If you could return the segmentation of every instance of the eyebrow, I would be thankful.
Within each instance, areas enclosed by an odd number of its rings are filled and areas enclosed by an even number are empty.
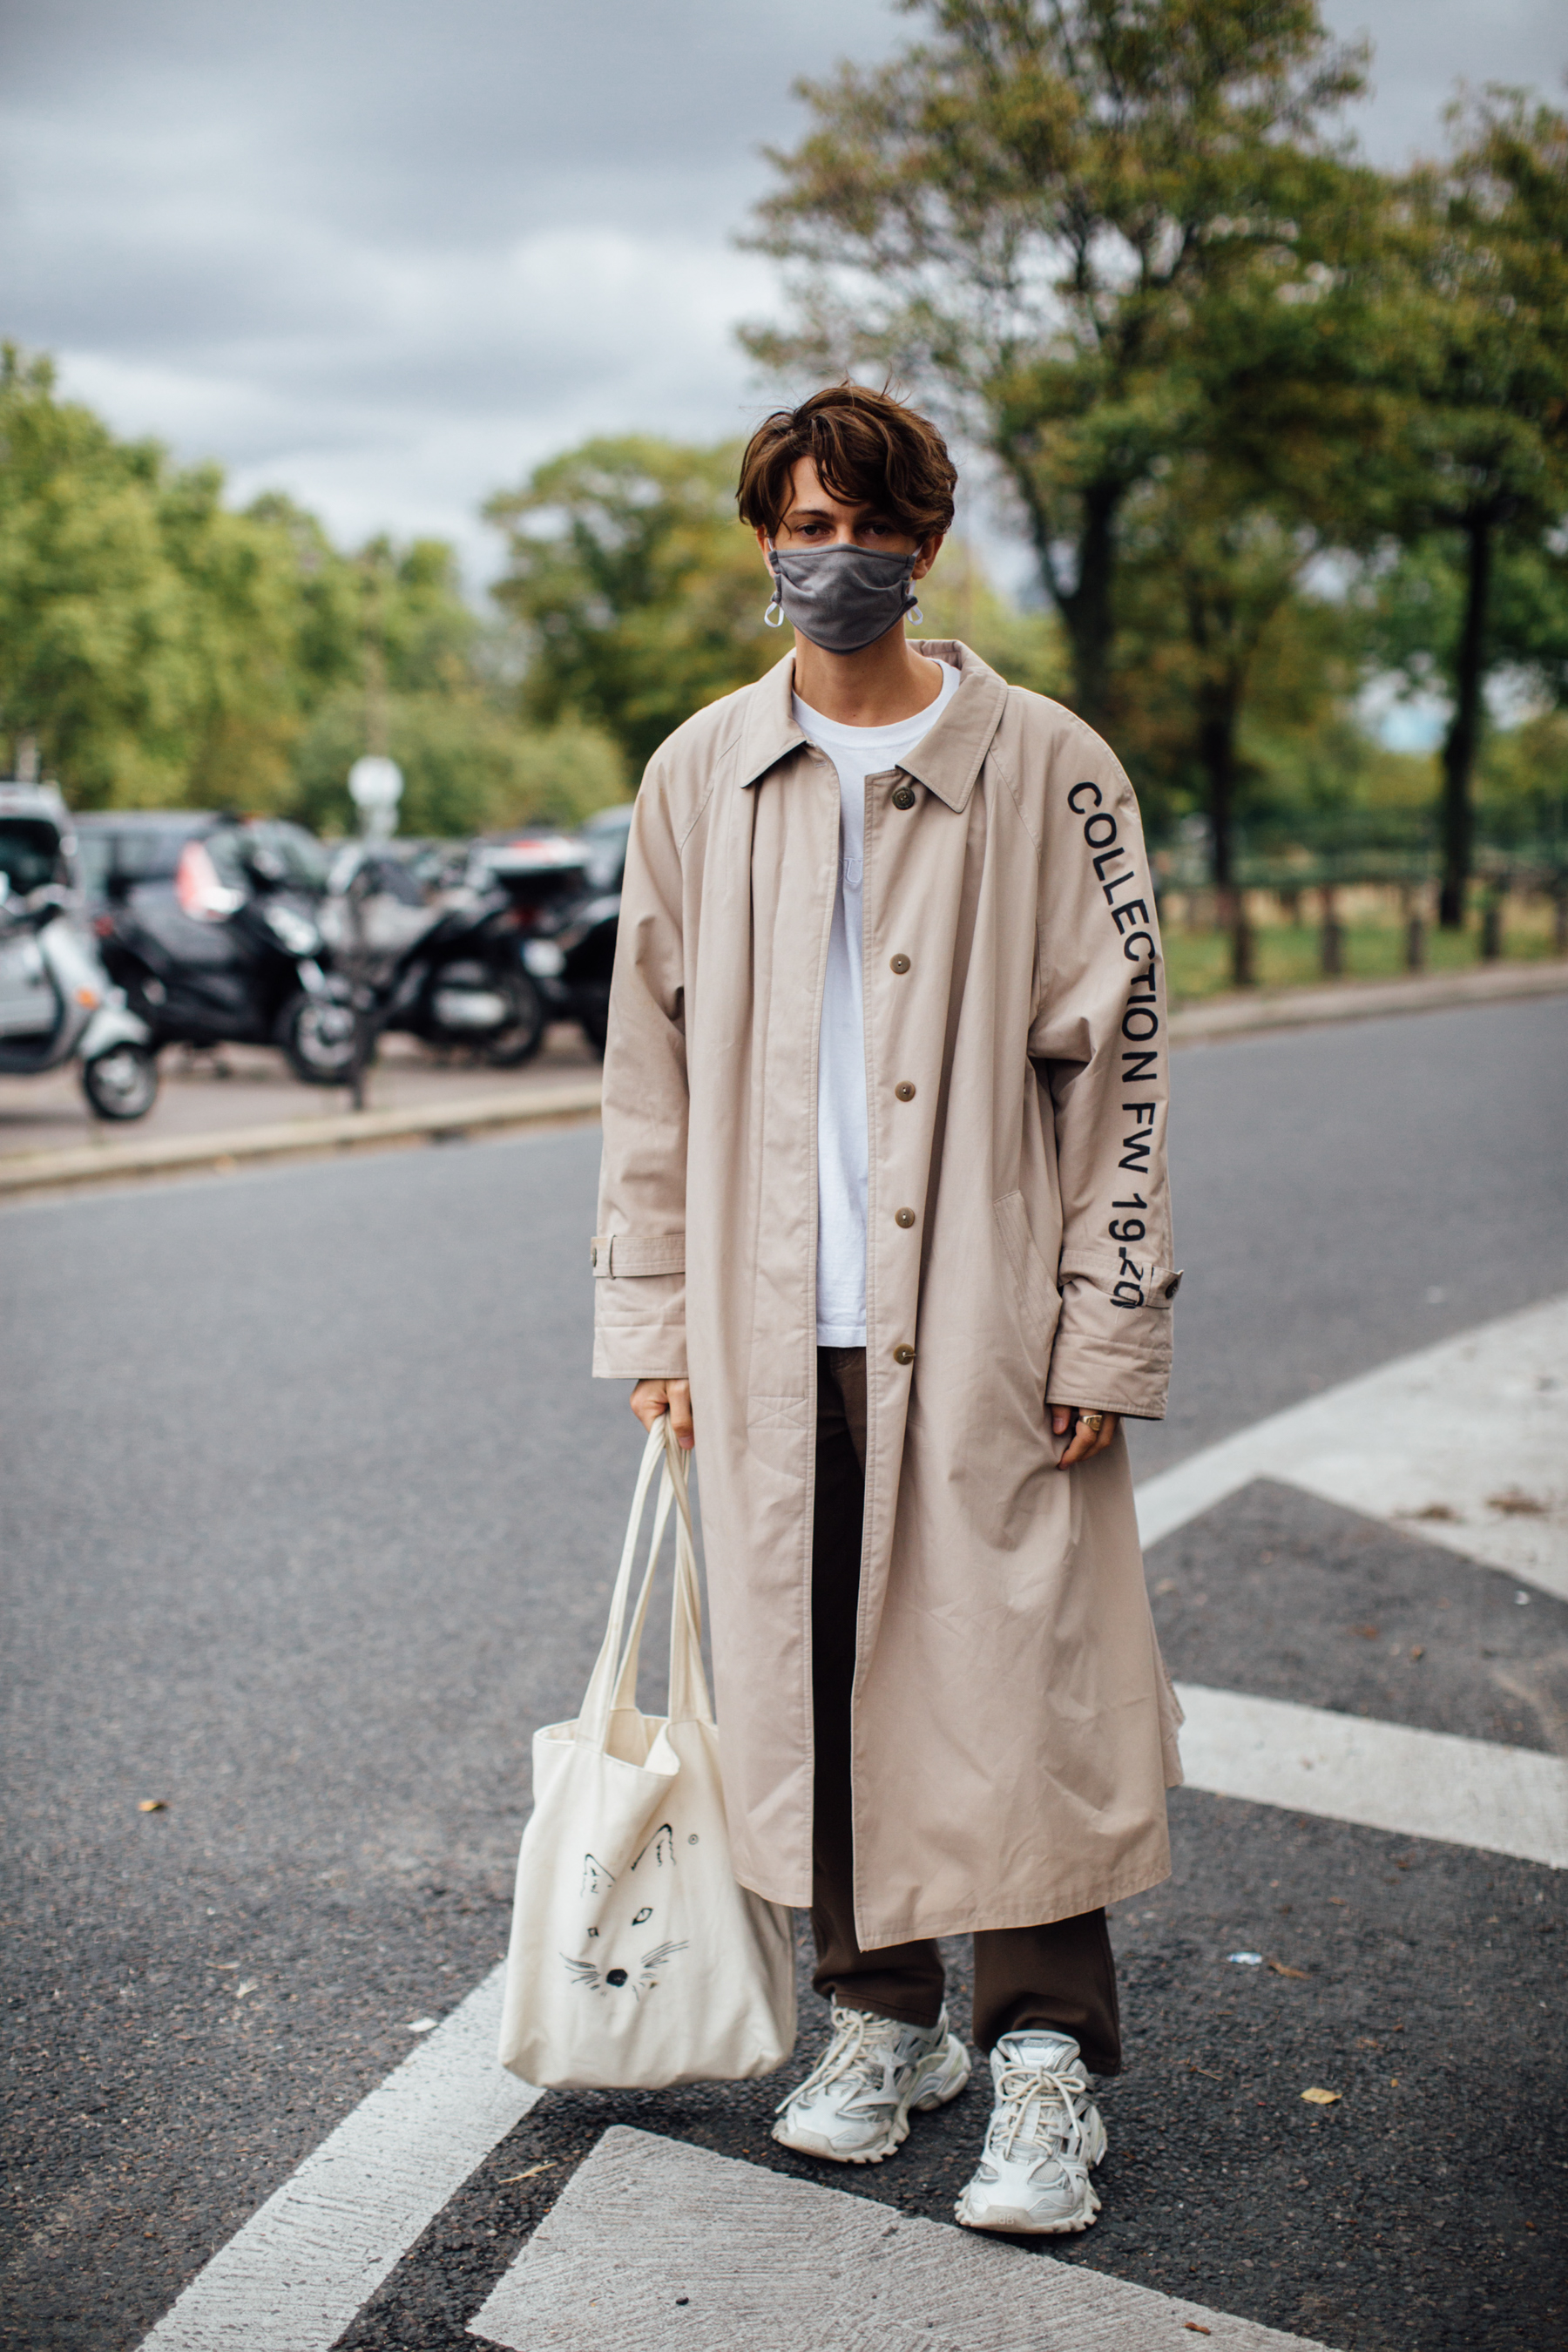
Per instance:
[[[818,505],[791,504],[786,509],[781,520],[787,522],[809,520],[836,520],[835,509]],[[852,510],[856,523],[873,521],[893,524],[893,519],[886,510],[878,509],[868,502]]]

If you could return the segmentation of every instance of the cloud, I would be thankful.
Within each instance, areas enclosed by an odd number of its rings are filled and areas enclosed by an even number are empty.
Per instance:
[[[741,430],[760,404],[732,326],[774,299],[768,266],[734,251],[730,236],[767,177],[759,144],[798,133],[787,90],[795,73],[828,68],[841,45],[875,55],[900,29],[879,0],[809,0],[784,16],[721,0],[669,0],[657,12],[626,0],[574,0],[571,7],[449,0],[439,15],[404,0],[284,0],[266,12],[222,12],[174,0],[108,11],[66,0],[8,29],[0,124],[7,257],[0,294],[5,331],[60,355],[65,383],[128,430],[159,433],[184,456],[219,456],[241,495],[276,481],[321,509],[339,533],[431,529],[459,539],[472,567],[494,560],[473,510],[489,490],[586,432],[645,429],[710,437]]]
[[[788,94],[795,76],[826,73],[841,54],[873,61],[916,28],[877,0],[798,0],[779,9],[725,0],[274,0],[264,11],[215,8],[208,0],[56,0],[6,15],[0,61],[0,322],[8,335],[60,355],[65,383],[126,430],[157,433],[186,457],[220,457],[240,495],[278,483],[319,509],[341,535],[431,530],[458,540],[477,576],[495,560],[474,510],[487,492],[589,432],[644,429],[706,438],[743,430],[765,402],[733,340],[733,322],[776,307],[772,269],[730,242],[768,177],[761,145],[794,142],[805,120]],[[1552,0],[1432,0],[1417,13],[1404,0],[1331,0],[1335,30],[1352,36],[1365,20],[1382,46],[1367,142],[1385,163],[1438,140],[1437,115],[1457,75],[1552,83],[1564,50]]]

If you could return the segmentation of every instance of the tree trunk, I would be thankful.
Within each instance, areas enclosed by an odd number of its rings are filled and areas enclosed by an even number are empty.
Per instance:
[[[1453,663],[1455,707],[1443,746],[1442,867],[1438,919],[1444,929],[1461,929],[1473,853],[1474,829],[1472,782],[1481,728],[1485,644],[1491,569],[1493,524],[1489,517],[1467,525],[1466,600],[1463,619]]]
[[[1226,895],[1234,886],[1235,714],[1232,698],[1222,685],[1204,690],[1200,699],[1197,746],[1199,760],[1207,784],[1207,811],[1211,830],[1211,872],[1216,891]]]
[[[1121,484],[1097,484],[1084,493],[1082,519],[1077,545],[1077,583],[1070,596],[1060,598],[1060,607],[1072,647],[1077,712],[1101,734],[1109,731],[1112,641],[1114,633],[1113,588],[1115,567],[1115,521],[1125,491]]]
[[[1115,524],[1127,486],[1119,480],[1093,483],[1084,491],[1074,545],[1074,583],[1067,587],[1058,566],[1058,551],[1063,536],[1034,478],[1027,445],[1013,446],[1004,438],[995,445],[1027,514],[1042,584],[1067,633],[1073,672],[1071,700],[1074,710],[1100,733],[1109,731],[1111,655],[1114,630],[1113,592],[1116,554]]]
[[[1206,779],[1213,878],[1216,893],[1218,923],[1228,932],[1231,944],[1231,977],[1234,986],[1252,985],[1256,976],[1252,936],[1247,917],[1245,893],[1237,887],[1235,875],[1234,812],[1236,776],[1236,738],[1239,695],[1234,682],[1227,678],[1212,683],[1200,696],[1197,745],[1200,761]]]

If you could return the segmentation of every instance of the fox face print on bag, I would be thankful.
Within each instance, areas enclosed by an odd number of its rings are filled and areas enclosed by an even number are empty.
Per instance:
[[[568,1971],[579,1985],[600,1995],[625,1990],[637,2001],[657,1986],[667,1962],[688,1948],[686,1940],[658,1942],[657,1903],[647,1876],[638,1885],[636,1874],[651,1854],[654,1875],[675,1867],[673,1827],[666,1822],[630,1867],[627,1901],[639,1904],[627,1927],[620,1926],[601,1908],[599,1924],[589,1925],[585,1933],[591,1948],[587,1957],[576,1959],[563,1955]],[[584,1855],[583,1885],[584,1896],[595,1901],[616,1881],[592,1854]]]
[[[773,2071],[792,2051],[796,2029],[791,1914],[737,1885],[731,1866],[715,1725],[700,1652],[700,1607],[685,1456],[664,1419],[649,1434],[603,1643],[577,1720],[542,1728],[533,1738],[534,1806],[520,1851],[500,2051],[502,2065],[534,2084],[552,2088],[655,2088],[689,2081],[742,2079]],[[673,1510],[677,1528],[668,1717],[644,1717],[636,1705],[641,1637],[664,1530]],[[628,1633],[625,1632],[635,1560],[654,1475],[659,1479],[650,1549]]]

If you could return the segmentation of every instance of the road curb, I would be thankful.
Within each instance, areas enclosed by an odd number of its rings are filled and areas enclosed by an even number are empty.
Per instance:
[[[1438,976],[1415,975],[1378,982],[1341,982],[1266,995],[1237,994],[1173,1011],[1169,1024],[1173,1044],[1194,1043],[1293,1027],[1317,1025],[1568,993],[1568,962],[1554,961],[1532,964],[1498,965]]]
[[[466,1098],[405,1110],[353,1112],[195,1136],[85,1147],[0,1158],[0,1196],[184,1171],[226,1170],[245,1161],[330,1154],[403,1141],[445,1142],[533,1125],[592,1118],[599,1111],[601,1087],[597,1077],[584,1082]]]
[[[0,1155],[0,1198],[142,1176],[231,1168],[248,1161],[326,1155],[398,1143],[439,1142],[597,1116],[602,1085],[595,1078],[399,1110],[353,1112],[195,1136],[88,1146],[37,1153]],[[1175,1011],[1169,1022],[1173,1045],[1195,1044],[1279,1030],[1568,993],[1568,962],[1553,961],[1370,983],[1351,982],[1254,997],[1238,995]]]

